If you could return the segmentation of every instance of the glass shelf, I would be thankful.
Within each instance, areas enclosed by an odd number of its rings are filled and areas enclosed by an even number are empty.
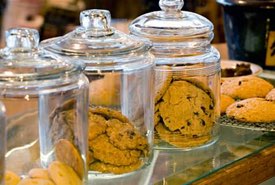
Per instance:
[[[151,179],[151,184],[158,185],[173,185],[190,184],[210,175],[234,163],[258,152],[274,144],[275,144],[275,134],[266,132],[255,131],[230,127],[226,126],[221,126],[221,136],[219,141],[211,146],[190,151],[155,151],[157,159],[154,165],[154,170]]]

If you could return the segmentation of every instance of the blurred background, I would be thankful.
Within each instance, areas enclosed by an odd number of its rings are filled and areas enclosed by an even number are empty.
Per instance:
[[[28,27],[38,29],[42,40],[53,37],[63,35],[75,28],[75,26],[79,25],[79,14],[81,10],[94,8],[101,9],[106,9],[110,11],[113,19],[112,24],[118,29],[127,32],[127,23],[140,15],[148,12],[161,10],[158,5],[158,0],[83,0],[0,0],[0,8],[1,46],[4,45],[3,39],[4,35],[4,31],[12,27]],[[221,8],[216,2],[215,0],[185,0],[184,10],[195,12],[208,18],[215,26],[215,37],[213,43],[218,43],[225,42],[224,36],[222,15]]]

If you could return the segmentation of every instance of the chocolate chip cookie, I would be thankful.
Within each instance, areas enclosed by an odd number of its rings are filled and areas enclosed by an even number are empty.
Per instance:
[[[230,118],[240,121],[247,122],[263,122],[267,123],[275,121],[275,102],[265,100],[264,98],[251,98],[236,102],[229,106],[226,111],[226,115]]]
[[[257,97],[262,98],[264,98],[267,94],[273,87],[273,85],[261,78],[253,76],[248,76],[250,77],[241,77],[228,80],[224,81],[221,86],[221,93],[229,96],[235,99],[244,99]]]
[[[188,147],[192,147],[200,145],[205,143],[209,141],[210,139],[210,135],[203,136],[199,137],[195,135],[192,137],[187,137],[180,133],[179,131],[173,132],[166,128],[163,124],[164,123],[159,123],[155,128],[159,135],[161,139],[172,145],[182,148]]]
[[[167,89],[163,95],[158,102],[155,102],[155,128],[156,132],[160,138],[171,144],[175,143],[170,135],[176,134],[174,137],[181,138],[186,141],[185,137],[190,139],[207,136],[207,140],[209,140],[209,136],[212,129],[215,123],[216,116],[215,109],[215,99],[213,94],[211,90],[201,82],[195,79],[186,79],[179,76],[174,76]],[[201,140],[201,142],[198,138],[194,145],[190,141],[189,144],[190,146],[197,145],[205,143],[205,140]],[[181,144],[175,144],[179,146],[184,146]]]

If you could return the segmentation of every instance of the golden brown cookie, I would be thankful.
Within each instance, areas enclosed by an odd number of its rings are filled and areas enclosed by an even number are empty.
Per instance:
[[[241,77],[228,80],[224,81],[222,85],[221,86],[221,93],[229,96],[235,99],[245,99],[249,98],[258,97],[264,98],[267,94],[273,87],[273,85],[261,78],[253,76],[248,76],[250,77]]]
[[[154,113],[154,126],[155,126],[159,123],[161,118],[160,115],[159,111],[158,111]]]
[[[28,174],[30,178],[35,178],[44,179],[48,179],[48,180],[50,179],[47,169],[39,168],[34,168],[30,170]]]
[[[188,147],[192,147],[196,146],[201,145],[208,142],[210,140],[210,136],[209,134],[205,136],[198,137],[196,136],[192,137],[188,137],[183,135],[179,132],[172,132],[167,129],[163,124],[164,123],[159,123],[155,128],[160,138],[168,143],[177,147],[183,147],[181,148]]]
[[[93,156],[93,152],[94,151],[90,150],[90,148],[89,148],[87,159],[87,164],[90,164],[96,160]]]
[[[221,97],[221,104],[220,111],[221,113],[225,113],[228,106],[234,103],[235,101],[233,98],[227,95],[222,94]]]
[[[55,185],[51,180],[47,179],[42,179],[36,178],[34,179],[30,178],[26,178],[24,179],[17,184],[18,185]]]
[[[82,183],[79,177],[71,167],[63,163],[58,161],[55,161],[51,163],[48,168],[48,172],[55,185],[82,185]]]
[[[162,98],[159,109],[160,115],[165,126],[169,128],[170,131],[174,131],[179,130],[182,134],[187,135],[198,135],[196,136],[208,134],[211,129],[213,125],[215,120],[214,109],[214,101],[209,92],[207,92],[197,86],[197,85],[184,80],[177,81],[173,81]]]
[[[84,163],[81,157],[79,152],[71,142],[65,139],[60,139],[55,145],[55,152],[57,160],[60,161],[73,168],[74,171],[79,175],[80,179],[82,179],[84,175]]]
[[[105,173],[110,173],[119,174],[126,173],[139,169],[141,167],[142,163],[143,162],[139,161],[137,163],[125,166],[117,166],[109,164],[108,164],[101,162],[95,162],[90,165],[90,168],[96,171],[99,171]]]
[[[89,140],[93,140],[94,139],[98,136],[106,132],[107,124],[106,125],[106,120],[103,116],[95,114],[92,114],[90,110],[89,113],[89,131],[88,136]]]
[[[108,128],[107,126],[106,132],[107,130],[107,135],[109,138],[110,143],[114,144],[113,145],[121,150],[134,149],[145,150],[148,146],[148,144],[146,138],[141,135],[134,127],[132,124],[128,123],[123,123],[120,121],[116,119],[111,119],[107,121]]]
[[[173,76],[173,81],[186,81],[192,84],[193,85],[194,85],[198,88],[202,90],[211,98],[214,103],[215,103],[215,99],[214,95],[212,91],[207,85],[200,81],[196,79],[191,78],[187,78],[189,79],[179,76]]]
[[[120,120],[122,122],[130,122],[126,116],[125,116],[120,112],[116,110],[111,109],[104,107],[95,107],[97,108],[92,108],[91,110],[93,114],[101,115],[102,116],[106,119],[109,120],[107,119],[112,119],[112,118]]]
[[[140,160],[141,155],[141,151],[139,150],[120,150],[110,143],[108,136],[104,134],[99,136],[95,139],[89,142],[90,149],[92,149],[94,158],[99,160],[105,163],[109,163],[110,164],[119,166],[122,165],[130,165],[136,163]]]
[[[275,121],[275,102],[268,101],[263,98],[250,98],[237,102],[236,102],[229,106],[226,111],[226,115],[230,118],[237,119],[235,120],[246,122],[266,122],[266,123]]]
[[[269,92],[268,93],[265,98],[266,100],[271,101],[275,101],[275,88],[274,88]]]
[[[5,180],[5,185],[17,185],[20,181],[20,177],[18,175],[11,171],[7,170],[5,172],[5,178],[4,176]]]

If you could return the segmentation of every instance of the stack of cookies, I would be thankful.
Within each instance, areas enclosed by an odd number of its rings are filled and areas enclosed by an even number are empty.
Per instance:
[[[130,120],[119,111],[105,107],[97,106],[89,107],[88,118],[89,125],[88,136],[88,147],[89,147],[87,164],[89,168],[89,170],[94,172],[120,174],[134,171],[142,167],[147,161],[146,161],[149,154],[149,145],[146,136],[142,135]],[[74,134],[74,118],[75,113],[74,102],[68,102],[55,110],[52,115],[52,124],[50,130],[50,134],[52,141],[56,146],[56,158],[68,165],[72,166],[75,171],[78,172],[84,167],[80,165],[80,158],[76,158],[76,151],[68,147],[68,142],[74,143],[78,141],[77,137]],[[59,144],[61,139],[62,145]]]
[[[155,143],[157,146],[164,142],[176,148],[185,148],[199,146],[210,141],[212,131],[215,125],[216,114],[215,113],[215,99],[212,91],[203,83],[197,79],[191,78],[186,78],[167,73],[163,80],[158,79],[155,81],[162,81],[158,85],[156,90],[154,122],[155,128]]]
[[[81,185],[83,184],[79,177],[71,167],[59,161],[54,161],[49,165],[48,169],[36,168],[31,169],[28,174],[28,177],[26,177],[22,179],[16,174],[10,171],[6,171],[5,174],[5,184],[8,185],[66,185]]]
[[[146,137],[141,134],[128,119],[121,112],[111,109],[102,107],[89,108],[89,135],[88,139],[89,143],[89,158],[88,163],[90,171],[95,171],[105,173],[111,173],[118,174],[127,173],[139,169],[146,162],[145,160],[148,155],[149,149],[149,145]]]
[[[225,80],[221,85],[221,114],[224,114],[223,118],[227,118],[232,121],[236,121],[247,124],[261,124],[259,123],[267,124],[267,123],[271,124],[275,123],[275,90],[273,85],[261,78],[253,76],[249,76],[247,77],[242,77],[234,78],[229,80]],[[225,122],[225,119],[221,120]]]
[[[61,139],[56,143],[55,147],[56,161],[51,162],[47,168],[32,168],[24,178],[20,178],[17,174],[11,171],[5,171],[5,184],[8,185],[66,185],[83,185],[82,179],[84,178],[84,164],[82,159],[78,151],[71,142],[65,139]]]

